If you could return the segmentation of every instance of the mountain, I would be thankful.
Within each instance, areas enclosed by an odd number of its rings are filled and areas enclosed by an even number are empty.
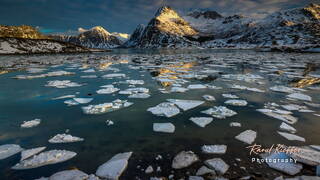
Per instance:
[[[192,18],[196,18],[199,19],[197,18],[212,19],[216,19],[224,17],[215,11],[207,10],[196,10],[191,12],[190,13],[189,11],[188,16],[194,17]]]
[[[49,39],[34,39],[24,38],[4,37],[0,37],[0,54],[25,54],[46,53],[72,53],[87,52],[91,52],[91,50],[83,47],[67,43]]]
[[[74,44],[79,45],[90,48],[94,48],[105,49],[114,48],[123,44],[123,40],[126,35],[117,33],[118,34],[112,34],[107,31],[102,27],[101,26],[97,26],[87,30],[81,28],[80,34],[75,36],[71,35],[51,35],[52,38],[61,41],[68,42]],[[119,36],[123,36],[120,39]]]
[[[15,38],[21,38],[38,39],[46,39],[47,37],[41,34],[37,29],[30,26],[25,25],[19,26],[10,26],[0,25],[0,37]]]
[[[151,48],[166,47],[182,47],[198,45],[198,43],[189,40],[188,37],[192,37],[197,35],[198,33],[196,30],[176,12],[171,8],[166,6],[159,9],[155,15],[150,21],[146,27],[142,26],[138,26],[137,28],[131,36],[131,38],[123,45],[126,47]]]

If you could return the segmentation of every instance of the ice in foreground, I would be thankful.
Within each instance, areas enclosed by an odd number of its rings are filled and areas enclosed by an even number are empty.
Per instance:
[[[114,156],[108,161],[97,168],[96,175],[102,178],[108,179],[111,180],[118,180],[121,175],[125,170],[127,168],[128,162],[132,154],[132,152],[128,152],[124,153],[120,153]]]
[[[298,151],[288,155],[300,162],[311,166],[316,166],[320,164],[320,152],[316,150],[311,149],[306,147],[296,147]]]
[[[165,102],[163,103],[162,103],[154,107],[148,108],[147,111],[148,111],[155,115],[168,117],[168,118],[176,115],[180,113],[180,111],[173,103]]]
[[[21,160],[19,161],[22,161],[31,157],[41,152],[45,149],[47,148],[45,147],[37,147],[39,148],[35,148],[24,150],[21,152]]]
[[[176,105],[183,110],[186,111],[196,107],[204,103],[204,101],[191,100],[187,100],[173,99],[167,99],[167,101],[168,101],[175,104]]]
[[[201,147],[202,152],[208,154],[225,154],[227,149],[227,146],[225,145],[205,145]]]
[[[58,172],[54,174],[47,179],[51,180],[90,180],[89,175],[88,175],[85,173],[81,171],[74,169],[76,170],[67,170],[59,172]]]
[[[210,115],[219,119],[224,119],[224,118],[233,116],[237,114],[235,111],[229,109],[224,106],[214,106],[214,107],[204,111],[201,111],[202,113]]]
[[[300,141],[305,142],[305,138],[292,134],[283,132],[278,132],[278,134],[279,134],[288,140],[292,141],[296,140],[294,141]]]
[[[280,126],[280,129],[283,130],[288,131],[292,133],[295,133],[296,131],[297,130],[293,127],[283,122],[282,123]]]
[[[39,119],[33,119],[35,120],[25,121],[21,124],[21,128],[30,128],[38,126],[41,122],[41,120]]]
[[[86,114],[101,114],[114,111],[123,108],[131,106],[134,103],[128,102],[125,100],[120,100],[118,99],[110,103],[106,103],[95,105],[91,105],[83,107],[82,108],[83,112]]]
[[[312,98],[310,96],[300,93],[293,93],[289,95],[286,96],[289,98],[300,100],[308,101],[312,101]]]
[[[73,82],[72,82],[69,80],[54,80],[52,81],[48,81],[47,85],[45,86],[49,87],[62,88],[75,87],[79,87],[83,85]]]
[[[243,100],[232,100],[234,99],[225,101],[225,104],[236,106],[246,106],[248,104],[247,101]]]
[[[244,142],[248,144],[252,144],[255,141],[257,134],[255,131],[251,130],[247,130],[234,137],[238,140]]]
[[[199,126],[203,128],[207,125],[211,123],[213,120],[213,118],[207,117],[191,117],[190,120]]]
[[[302,170],[302,165],[297,163],[289,162],[290,161],[286,162],[271,162],[267,161],[265,162],[269,165],[268,166],[279,171],[286,173],[290,175],[294,175],[298,173]],[[273,153],[265,158],[270,159],[275,159],[288,160],[291,158],[285,154],[281,152],[282,153]]]
[[[214,158],[212,159],[206,160],[205,163],[209,168],[213,169],[217,172],[223,175],[224,174],[226,173],[229,168],[229,165],[224,162],[221,158]]]
[[[153,131],[157,132],[172,133],[175,131],[175,126],[171,123],[154,123],[153,126]]]
[[[13,144],[8,144],[4,145],[1,145],[0,148],[0,160],[5,159],[18,153],[22,151],[23,150],[19,145]]]
[[[174,157],[172,164],[172,168],[175,169],[181,169],[187,167],[196,162],[200,160],[199,159],[197,155],[194,152],[190,151],[183,151],[179,153]]]
[[[85,139],[77,137],[67,134],[57,134],[57,135],[50,139],[49,142],[52,143],[69,143],[82,141]]]
[[[38,155],[36,155],[29,159],[24,160],[12,167],[12,169],[19,170],[30,169],[39,167],[52,164],[60,163],[68,160],[76,156],[78,154],[77,153],[69,151],[63,150],[53,150],[49,151],[43,152]]]

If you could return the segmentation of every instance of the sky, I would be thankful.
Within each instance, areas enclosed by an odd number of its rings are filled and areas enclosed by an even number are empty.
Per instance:
[[[193,9],[207,9],[214,10],[224,15],[242,14],[257,17],[262,17],[268,14],[276,11],[304,6],[312,2],[319,2],[319,0],[164,0],[77,0],[0,0],[0,24],[5,25],[29,25],[38,27],[41,32],[48,33],[75,32],[79,27],[87,29],[96,26],[101,26],[110,32],[132,33],[138,24],[147,24],[150,19],[154,16],[158,8],[164,5],[168,5],[181,12],[186,12]]]

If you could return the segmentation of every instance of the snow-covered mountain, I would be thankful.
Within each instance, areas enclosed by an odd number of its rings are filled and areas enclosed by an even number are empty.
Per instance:
[[[256,19],[240,15],[236,15],[224,17],[215,11],[194,11],[181,16],[170,7],[163,7],[159,9],[154,18],[153,17],[147,26],[139,25],[132,35],[129,41],[125,43],[125,47],[149,48],[170,47],[185,47],[196,46],[205,48],[228,47],[249,48],[279,46],[290,46],[309,47],[320,46],[320,4],[311,4],[303,8],[299,8],[281,11],[271,14],[263,19]]]
[[[71,35],[51,35],[52,38],[57,40],[71,43],[79,45],[90,48],[96,48],[105,49],[114,48],[119,46],[123,44],[125,40],[126,34],[114,33],[115,34],[110,33],[102,27],[101,26],[97,26],[87,30],[81,28],[80,34],[75,36]]]
[[[166,6],[159,9],[155,15],[151,20],[146,27],[139,25],[132,35],[130,39],[123,46],[130,47],[146,48],[169,47],[182,47],[198,45],[198,43],[189,40],[188,37],[196,36],[199,33],[175,11],[171,7]]]

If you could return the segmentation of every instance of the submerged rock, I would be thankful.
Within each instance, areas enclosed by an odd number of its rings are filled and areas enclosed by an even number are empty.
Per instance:
[[[108,161],[97,168],[96,175],[102,178],[104,178],[110,180],[118,180],[122,173],[124,172],[128,165],[128,161],[130,158],[132,154],[132,152],[128,152],[124,153],[121,153],[114,156]]]
[[[167,99],[167,101],[168,101],[175,104],[177,106],[183,110],[186,111],[196,107],[204,103],[204,101],[191,100],[187,100],[173,99]]]
[[[171,123],[154,123],[153,126],[153,131],[157,132],[172,133],[175,131],[175,126]]]
[[[41,152],[47,148],[45,147],[37,147],[39,148],[35,148],[24,150],[21,152],[21,157],[20,161],[22,161],[31,157]]]
[[[41,122],[41,119],[33,119],[35,120],[25,121],[21,124],[21,128],[30,128],[38,126]]]
[[[246,106],[248,104],[247,101],[243,100],[229,100],[225,101],[225,104],[236,106]]]
[[[257,136],[257,133],[255,131],[251,130],[246,130],[235,137],[236,139],[246,143],[248,144],[252,144],[255,140]]]
[[[205,145],[201,147],[202,152],[208,154],[225,154],[227,149],[227,146],[225,145]]]
[[[167,118],[172,117],[180,113],[180,111],[173,103],[165,102],[163,103],[162,103],[154,107],[148,108],[147,111],[148,111],[155,115],[169,117]]]
[[[31,158],[24,160],[12,167],[12,169],[19,170],[30,169],[39,167],[52,164],[60,163],[68,160],[76,156],[78,154],[77,153],[69,151],[63,150],[53,150],[49,151],[43,152],[38,155],[36,155]]]
[[[172,168],[175,169],[181,169],[189,166],[198,161],[199,161],[199,159],[197,155],[194,152],[190,151],[183,151],[179,153],[174,157],[172,164]]]
[[[200,111],[203,113],[210,115],[219,119],[224,119],[224,118],[233,116],[237,114],[235,111],[229,109],[224,106],[214,106],[214,107],[204,111]]]
[[[50,143],[69,143],[82,141],[85,139],[77,137],[67,134],[57,134],[57,135],[50,139],[49,142]]]
[[[206,159],[205,163],[209,168],[213,169],[220,174],[224,174],[228,171],[229,167],[229,165],[224,162],[221,158],[215,158],[207,160]]]
[[[211,123],[213,120],[213,118],[207,117],[191,117],[190,120],[199,126],[203,128],[207,125]]]
[[[0,160],[2,160],[14,155],[22,151],[23,150],[19,145],[13,144],[4,144],[6,145],[1,145],[0,148]]]
[[[292,134],[283,132],[279,132],[278,130],[278,134],[279,134],[288,140],[293,141],[300,141],[305,142],[305,138]]]

